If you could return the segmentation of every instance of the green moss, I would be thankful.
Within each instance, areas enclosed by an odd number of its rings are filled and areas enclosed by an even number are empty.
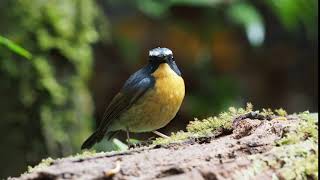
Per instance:
[[[264,107],[262,110],[263,111],[259,113],[265,117],[269,116],[273,116],[274,114],[274,112],[269,108],[265,109]]]
[[[318,127],[315,117],[309,114],[309,112],[304,112],[297,115],[300,120],[298,125],[293,127],[279,140],[275,143],[275,147],[266,153],[252,155],[248,158],[253,162],[250,166],[243,170],[235,172],[234,176],[238,179],[251,179],[260,174],[267,171],[272,171],[272,179],[318,179]],[[238,116],[253,111],[253,106],[249,103],[245,109],[240,108],[238,109],[231,107],[228,112],[223,112],[216,117],[212,117],[202,120],[196,120],[190,123],[187,127],[187,132],[181,131],[174,133],[173,132],[169,138],[158,138],[153,141],[153,145],[162,144],[167,144],[185,141],[190,138],[195,138],[207,135],[212,135],[217,131],[221,131],[221,129],[232,130],[232,120]],[[268,116],[277,114],[282,117],[286,117],[286,114],[284,110],[276,111],[274,112],[269,109],[265,109],[259,114]],[[42,161],[40,164],[33,168],[29,167],[29,172],[43,168],[49,165],[53,162],[53,159],[49,158]],[[99,155],[94,151],[86,151],[69,157],[80,158],[85,158]]]
[[[180,131],[178,132],[170,134],[172,135],[168,138],[162,138],[160,137],[155,139],[153,142],[154,145],[163,144],[167,144],[175,142],[180,142],[185,140],[191,137],[192,135],[193,134],[186,132]]]
[[[278,116],[285,117],[288,115],[286,111],[282,108],[278,109],[276,109],[275,112]]]
[[[251,103],[248,103],[246,108],[247,109],[230,107],[229,111],[220,113],[217,117],[211,117],[201,120],[195,119],[195,121],[191,121],[189,125],[187,127],[187,131],[194,134],[201,135],[208,135],[213,133],[213,134],[218,130],[220,131],[221,129],[228,130],[232,130],[232,122],[234,118],[238,116],[252,111],[253,107]]]
[[[86,150],[80,153],[78,153],[74,155],[69,156],[67,157],[78,158],[88,158],[96,156],[100,154],[105,154],[105,152],[98,152],[98,153],[94,150]]]
[[[247,107],[245,109],[241,108],[230,107],[228,111],[220,113],[216,118],[216,116],[207,118],[202,120],[195,118],[195,120],[190,122],[186,129],[188,130],[186,132],[180,131],[176,133],[172,133],[172,135],[168,138],[158,138],[154,141],[153,142],[154,145],[161,144],[167,144],[176,142],[180,142],[189,139],[187,138],[192,138],[204,136],[214,135],[222,131],[231,131],[232,129],[232,122],[234,118],[240,115],[253,111],[253,106],[251,103],[247,103]]]
[[[298,132],[303,133],[305,138],[311,138],[313,140],[318,142],[318,128],[317,121],[313,115],[312,115],[307,111],[299,114],[299,118],[303,121],[301,121],[301,126],[299,128]]]
[[[241,171],[235,173],[235,178],[246,179],[251,179],[264,172],[269,170],[273,172],[272,179],[282,179],[280,178],[288,179],[318,179],[318,128],[317,121],[313,115],[310,115],[307,111],[297,115],[300,121],[297,126],[293,127],[279,140],[275,143],[275,147],[270,151],[264,154],[260,154],[249,156],[252,161],[252,165]],[[167,144],[184,141],[190,138],[212,135],[221,130],[232,130],[232,120],[236,117],[253,111],[253,106],[249,102],[244,110],[241,108],[237,109],[233,107],[229,108],[229,111],[221,113],[216,117],[211,117],[201,120],[196,119],[188,124],[186,132],[181,131],[174,133],[168,138],[157,138],[152,144]],[[264,109],[260,112],[254,111],[265,117],[274,117],[277,119],[287,119],[287,113],[283,108],[272,111],[271,109]]]
[[[275,143],[276,147],[268,152],[263,154],[253,155],[249,157],[252,161],[252,165],[246,169],[242,171],[235,173],[237,177],[252,179],[256,175],[269,170],[273,172],[273,177],[277,178],[292,179],[318,179],[318,127],[314,118],[307,112],[303,112],[298,115],[300,121],[298,125],[293,129],[292,129],[282,138]]]
[[[26,173],[30,173],[32,172],[41,170],[49,166],[55,161],[59,160],[61,158],[54,159],[50,157],[45,159],[44,160],[43,158],[39,164],[33,167],[32,166],[28,166],[28,169]],[[87,158],[96,156],[100,154],[104,154],[104,152],[100,152],[98,153],[94,150],[87,150],[80,153],[78,153],[74,155],[71,155],[63,158]]]
[[[52,163],[55,161],[50,157],[45,159],[44,159],[37,165],[33,167],[29,166],[28,165],[28,169],[27,172],[30,173],[34,171],[37,171],[45,168],[46,167],[47,167]]]
[[[310,177],[317,179],[318,175],[318,151],[317,144],[309,140],[302,142],[273,148],[272,150],[265,154],[252,155],[250,158],[252,161],[252,165],[246,169],[242,171],[236,173],[237,177],[252,179],[256,175],[269,170],[273,172],[275,177],[281,177],[285,179],[306,179]]]
[[[299,122],[298,127],[294,130],[286,134],[285,135],[283,138],[276,142],[278,146],[279,145],[283,145],[299,143],[301,141],[308,139],[310,139],[317,142],[318,140],[318,126],[314,117],[309,114],[309,112],[305,111],[307,112],[300,113],[298,116],[301,121]]]

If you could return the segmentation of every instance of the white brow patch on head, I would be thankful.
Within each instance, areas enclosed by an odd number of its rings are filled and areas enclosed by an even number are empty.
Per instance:
[[[169,55],[173,55],[172,51],[170,49],[166,48],[162,48],[158,47],[159,48],[155,48],[149,51],[149,56],[164,57]]]

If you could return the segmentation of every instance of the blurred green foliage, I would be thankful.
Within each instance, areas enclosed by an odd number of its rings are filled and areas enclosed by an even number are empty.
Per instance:
[[[245,29],[247,37],[250,43],[255,46],[259,46],[263,43],[265,36],[265,27],[263,19],[261,15],[255,7],[248,3],[237,3],[237,4],[230,7],[227,12],[231,20],[238,24],[243,26]]]
[[[1,159],[8,163],[0,165],[1,174],[8,175],[12,174],[12,166],[20,171],[24,170],[27,164],[34,164],[45,156],[57,157],[77,152],[81,143],[90,133],[93,121],[92,116],[93,105],[87,84],[92,70],[92,49],[91,45],[99,39],[98,29],[105,24],[99,10],[94,1],[90,0],[58,0],[54,1],[46,0],[32,0],[16,1],[7,0],[0,3],[0,34],[7,38],[0,37],[0,45],[6,45],[0,48],[0,77],[1,85],[0,92],[2,96],[0,103],[1,124],[0,128],[2,147],[0,151]],[[30,61],[22,61],[20,56],[30,59],[31,54],[27,51],[8,40],[13,40],[27,49],[33,54]]]
[[[318,24],[316,21],[318,17],[318,0],[274,0],[257,2],[248,0],[236,0],[231,2],[223,0],[168,0],[164,1],[154,0],[147,1],[141,0],[128,1],[122,0],[119,1],[111,0],[109,4],[118,4],[116,5],[130,4],[135,7],[148,16],[158,19],[165,18],[171,15],[170,8],[177,6],[208,7],[218,11],[224,8],[226,16],[229,16],[231,21],[244,27],[249,41],[253,46],[261,45],[263,42],[265,34],[265,27],[264,20],[256,5],[265,4],[275,15],[289,32],[295,32],[303,27],[311,38],[316,38],[318,35]]]
[[[311,39],[317,38],[318,34],[318,0],[280,0],[282,1],[274,0],[268,0],[270,1],[265,1],[266,5],[267,3],[275,13],[287,30],[291,32],[295,32],[301,28],[301,25],[306,31]]]

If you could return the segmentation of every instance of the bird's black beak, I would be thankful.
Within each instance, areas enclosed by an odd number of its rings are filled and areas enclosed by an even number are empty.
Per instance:
[[[169,60],[167,61],[169,62],[167,62],[170,67],[177,75],[181,76],[181,73],[173,58]]]

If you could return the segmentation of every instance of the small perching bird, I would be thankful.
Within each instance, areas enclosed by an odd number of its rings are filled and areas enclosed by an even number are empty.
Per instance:
[[[185,93],[185,87],[183,78],[181,77],[181,73],[174,60],[172,51],[167,48],[156,48],[149,51],[149,62],[146,66],[139,70],[129,77],[120,91],[112,100],[110,104],[109,104],[97,129],[82,145],[81,149],[90,148],[96,143],[102,140],[105,135],[109,140],[116,133],[121,130],[129,132],[153,132],[159,135],[160,133],[156,131],[156,130],[165,126],[174,118],[182,103]]]

